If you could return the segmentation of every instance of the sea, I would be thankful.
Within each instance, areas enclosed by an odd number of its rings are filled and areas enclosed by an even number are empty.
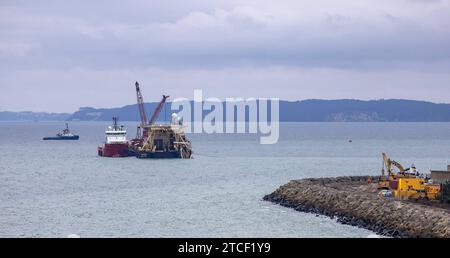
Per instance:
[[[65,127],[64,122],[0,122],[0,237],[53,237],[64,238],[69,236],[92,237],[272,237],[364,238],[377,236],[373,232],[353,226],[343,225],[328,217],[300,212],[261,200],[265,196],[290,180],[314,177],[327,177],[357,175],[379,175],[382,167],[382,151],[405,166],[415,165],[420,172],[425,173],[432,169],[445,169],[450,162],[450,123],[281,123],[279,142],[271,145],[261,145],[257,134],[187,134],[193,144],[194,158],[189,160],[174,159],[168,160],[138,159],[134,157],[122,158],[105,158],[97,156],[97,148],[104,140],[104,132],[110,122],[70,122],[71,131],[80,135],[80,141],[42,141],[43,136],[52,136]],[[131,139],[135,136],[137,122],[123,122]]]

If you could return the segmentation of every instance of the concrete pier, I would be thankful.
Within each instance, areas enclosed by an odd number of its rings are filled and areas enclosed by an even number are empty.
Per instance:
[[[309,212],[328,216],[336,219],[342,223],[357,226],[371,230],[381,235],[396,237],[431,237],[446,238],[450,237],[450,212],[448,208],[422,204],[411,201],[402,201],[391,198],[382,197],[377,195],[377,185],[374,183],[368,184],[368,176],[357,176],[353,177],[321,178],[315,179],[311,178],[299,180],[293,180],[279,188],[273,193],[266,195],[263,199],[303,212]]]

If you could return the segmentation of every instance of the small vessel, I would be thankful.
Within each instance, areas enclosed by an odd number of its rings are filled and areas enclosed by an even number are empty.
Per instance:
[[[66,128],[61,132],[56,135],[57,136],[51,137],[44,137],[43,140],[79,140],[79,136],[77,135],[72,134],[69,129],[68,124],[67,122],[66,124]]]
[[[104,157],[126,157],[130,156],[129,144],[126,138],[126,131],[123,125],[118,126],[118,118],[113,116],[113,125],[108,127],[108,128],[105,132],[106,140],[103,146],[98,147],[98,155]]]

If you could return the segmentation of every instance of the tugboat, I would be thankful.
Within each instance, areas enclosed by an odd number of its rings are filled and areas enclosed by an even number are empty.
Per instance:
[[[104,157],[126,157],[130,156],[129,144],[126,138],[126,131],[123,125],[118,126],[118,118],[113,116],[113,125],[108,127],[108,128],[105,132],[106,140],[103,146],[98,147],[98,155]]]
[[[68,124],[67,122],[66,124],[66,128],[60,133],[59,133],[54,137],[44,137],[43,140],[79,140],[79,136],[77,135],[72,134],[69,129]]]

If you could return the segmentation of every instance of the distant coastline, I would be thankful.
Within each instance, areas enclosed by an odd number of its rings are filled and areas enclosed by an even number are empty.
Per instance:
[[[450,104],[440,104],[423,101],[394,99],[384,100],[369,100],[369,101],[346,99],[338,100],[328,100],[310,99],[312,100],[292,101],[280,101],[280,122],[450,122]],[[139,112],[136,104],[115,108],[103,108],[83,107],[71,114],[67,113],[25,112],[20,112],[0,111],[0,121],[109,121],[112,116],[119,116],[122,121],[139,121]],[[146,103],[146,108],[149,112],[155,108],[157,103]],[[170,112],[170,102],[167,105],[167,112]],[[161,119],[164,119],[163,110]]]
[[[20,112],[0,111],[0,121],[63,121],[70,120],[70,117],[74,114],[66,113],[56,113],[38,112],[34,112],[28,111]]]

